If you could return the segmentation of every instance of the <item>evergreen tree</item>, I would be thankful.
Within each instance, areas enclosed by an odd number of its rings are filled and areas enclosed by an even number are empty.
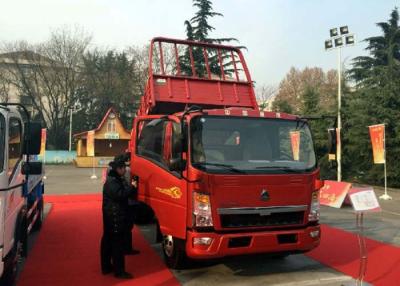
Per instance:
[[[212,7],[212,2],[209,0],[193,0],[193,6],[198,9],[193,17],[189,20],[185,20],[186,34],[187,39],[196,41],[212,43],[219,43],[237,41],[235,38],[210,38],[210,34],[215,28],[209,24],[209,20],[215,16],[219,16],[223,17],[223,14],[214,11]],[[195,65],[195,71],[198,77],[203,77],[207,74],[203,52],[201,48],[194,47],[192,51],[193,58]],[[209,56],[209,64],[211,73],[220,77],[222,76],[217,51],[213,50],[207,49],[207,53]],[[180,59],[182,72],[186,75],[192,76],[192,72],[190,62],[190,54],[188,48]],[[230,54],[226,54],[222,51],[221,57],[223,61],[224,73],[229,75],[233,73],[233,69],[231,67],[232,61],[226,59],[230,58]]]
[[[357,88],[353,96],[345,99],[344,125],[345,155],[345,170],[354,178],[368,183],[375,184],[383,182],[383,165],[374,165],[372,161],[372,154],[367,125],[386,123],[386,139],[388,182],[393,186],[400,186],[400,169],[398,165],[400,158],[400,127],[398,123],[400,119],[400,38],[399,15],[396,7],[392,12],[388,21],[376,24],[382,31],[381,35],[365,39],[370,56],[359,57],[354,60],[353,67],[349,72],[351,78],[355,80]]]

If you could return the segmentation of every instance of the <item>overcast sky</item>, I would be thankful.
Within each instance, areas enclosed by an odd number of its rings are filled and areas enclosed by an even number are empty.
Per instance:
[[[374,23],[387,20],[392,9],[396,6],[400,6],[400,0],[214,0],[214,10],[223,13],[225,17],[217,17],[210,22],[216,28],[211,37],[234,37],[249,49],[245,54],[253,79],[258,84],[278,84],[292,66],[299,68],[318,66],[325,69],[336,68],[336,51],[325,52],[323,46],[325,39],[329,38],[329,28],[348,24],[351,32],[355,33],[359,42],[356,46],[347,48],[342,52],[347,64],[352,57],[362,54],[366,44],[360,40],[380,33]],[[79,25],[93,35],[93,44],[106,48],[122,49],[130,45],[145,45],[153,36],[165,36],[177,38],[185,38],[184,21],[191,18],[195,11],[190,0],[0,0],[0,41],[26,40],[33,43],[45,40],[51,30],[66,25]]]

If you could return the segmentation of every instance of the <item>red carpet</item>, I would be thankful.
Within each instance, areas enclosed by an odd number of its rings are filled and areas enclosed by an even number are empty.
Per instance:
[[[130,281],[117,280],[112,275],[104,276],[100,274],[99,259],[99,244],[102,230],[101,215],[101,195],[87,195],[46,196],[46,202],[52,202],[52,209],[45,222],[33,249],[30,254],[18,283],[19,286],[39,285],[43,286],[116,285],[151,285],[166,286],[179,285],[178,281],[164,265],[160,258],[145,240],[139,231],[135,229],[134,238],[135,246],[142,251],[140,255],[126,257],[127,270],[135,275],[135,279]],[[356,235],[342,230],[323,225],[322,229],[323,233],[320,247],[306,255],[328,266],[353,277],[358,276],[359,258],[359,249]],[[373,240],[367,239],[367,243],[369,255],[367,270],[366,281],[378,286],[383,285],[400,285],[400,248]]]
[[[27,286],[38,285],[45,286],[114,285],[149,285],[168,286],[179,285],[178,281],[166,267],[160,258],[145,240],[139,231],[135,229],[134,237],[135,247],[141,250],[141,255],[126,257],[126,269],[135,275],[135,280],[123,281],[116,279],[111,275],[104,276],[100,274],[99,247],[102,229],[101,216],[101,197],[97,195],[69,195],[67,196],[46,196],[45,200],[52,203],[52,209],[45,222],[33,249],[29,255],[21,276],[18,282],[18,286]]]
[[[357,236],[351,233],[335,228],[323,225],[322,230],[322,238],[321,245],[307,255],[323,264],[335,269],[350,276],[354,277],[358,277],[359,261],[359,250]],[[370,283],[377,286],[381,285],[388,286],[400,285],[400,248],[373,240],[367,238],[368,258],[367,271],[365,280]]]

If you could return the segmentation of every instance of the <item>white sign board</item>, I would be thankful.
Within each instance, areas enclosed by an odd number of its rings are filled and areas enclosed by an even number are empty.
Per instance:
[[[353,208],[356,212],[374,212],[381,211],[381,209],[373,188],[369,187],[367,188],[352,188],[349,192],[349,197],[352,204]]]
[[[105,133],[105,139],[119,139],[119,133],[112,132],[109,132]]]

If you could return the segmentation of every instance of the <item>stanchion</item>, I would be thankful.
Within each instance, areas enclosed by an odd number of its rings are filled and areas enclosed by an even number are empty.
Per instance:
[[[43,168],[45,172],[46,158],[46,153],[44,150],[43,155]],[[43,177],[44,180],[48,179],[47,178],[46,173],[46,171]]]
[[[95,156],[91,157],[93,158],[92,161],[92,174],[90,178],[93,179],[97,179],[96,173],[95,170]]]

